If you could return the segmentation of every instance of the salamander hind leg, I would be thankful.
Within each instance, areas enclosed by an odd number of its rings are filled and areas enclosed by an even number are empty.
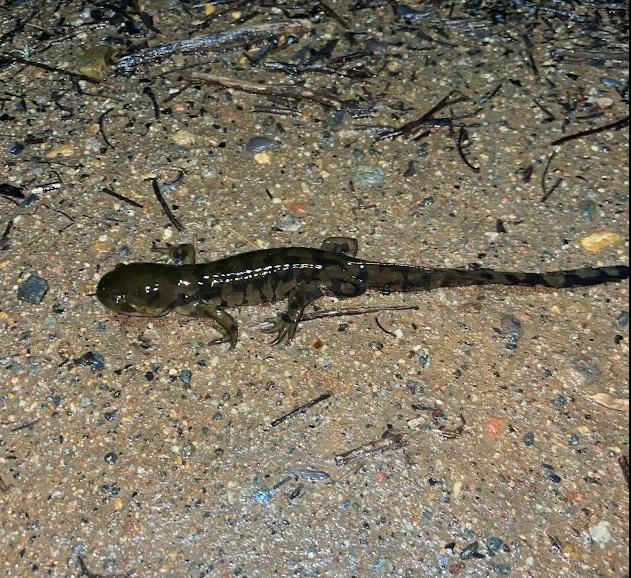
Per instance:
[[[299,321],[303,314],[304,310],[310,303],[324,295],[319,286],[314,284],[303,284],[292,288],[289,292],[287,309],[273,318],[266,320],[271,326],[263,331],[271,334],[276,333],[277,335],[271,343],[273,345],[279,344],[285,340],[288,344],[294,337]]]
[[[192,244],[183,244],[175,245],[167,244],[167,247],[161,247],[153,246],[151,251],[167,256],[168,261],[175,265],[188,264],[195,264],[195,246]]]
[[[357,239],[344,237],[329,237],[324,240],[321,246],[323,250],[338,254],[342,254],[354,257],[357,255],[358,249],[358,243]]]
[[[218,308],[217,306],[209,303],[192,303],[174,308],[176,312],[185,315],[208,318],[217,323],[221,336],[209,342],[209,345],[213,345],[225,343],[229,343],[229,351],[234,348],[238,339],[238,326],[236,320],[228,313],[223,309]]]

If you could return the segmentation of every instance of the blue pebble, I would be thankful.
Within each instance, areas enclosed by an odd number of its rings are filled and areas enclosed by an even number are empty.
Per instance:
[[[18,287],[17,295],[19,300],[34,304],[39,304],[48,290],[49,286],[46,280],[36,275],[32,274],[22,283]]]
[[[272,497],[271,492],[267,489],[259,489],[252,495],[252,499],[256,502],[260,504],[266,504],[270,502]]]
[[[525,434],[523,438],[523,442],[525,446],[530,447],[534,445],[535,441],[535,437],[534,433],[530,432],[529,432]]]
[[[575,446],[579,444],[580,442],[580,436],[577,434],[572,434],[569,439],[568,442],[570,445]]]
[[[416,152],[417,156],[423,158],[428,156],[429,152],[428,148],[425,146],[421,146],[416,149]]]
[[[246,150],[254,154],[259,153],[271,148],[278,146],[278,141],[265,137],[257,136],[250,139],[246,145]]]
[[[494,568],[494,572],[499,575],[506,576],[511,574],[512,569],[510,566],[506,565],[496,565]]]
[[[102,371],[105,367],[105,361],[104,356],[97,352],[89,351],[83,355],[79,358],[74,361],[79,366],[85,367],[89,367],[97,371]]]
[[[437,557],[437,561],[438,565],[442,568],[445,568],[449,563],[449,557],[445,555],[438,555]]]
[[[183,370],[180,374],[180,378],[182,382],[188,385],[191,381],[192,377],[192,372],[189,370]]]
[[[503,544],[503,540],[499,538],[496,537],[492,537],[487,540],[487,547],[489,551],[494,553],[499,551]]]
[[[9,154],[13,155],[17,155],[23,151],[25,147],[25,145],[19,142],[17,142],[10,146],[8,150]]]
[[[118,455],[117,454],[113,452],[108,452],[110,453],[105,454],[104,459],[107,463],[111,465],[115,464],[118,459]]]
[[[385,176],[383,172],[380,168],[372,166],[359,166],[356,170],[353,179],[354,186],[358,188],[367,188],[385,183]]]
[[[552,482],[555,483],[559,483],[563,480],[562,479],[560,476],[553,472],[551,472],[547,474],[548,479]]]

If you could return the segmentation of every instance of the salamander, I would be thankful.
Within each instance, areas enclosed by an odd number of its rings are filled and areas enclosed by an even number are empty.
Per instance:
[[[268,333],[276,334],[272,344],[292,341],[305,307],[325,294],[343,298],[359,296],[369,289],[378,290],[386,293],[424,291],[438,288],[477,285],[541,286],[555,288],[568,288],[620,281],[629,278],[629,266],[593,267],[544,273],[506,272],[480,268],[439,269],[371,261],[357,258],[358,243],[355,239],[340,237],[326,238],[320,248],[296,247],[273,248],[243,253],[206,263],[195,264],[195,247],[189,244],[153,249],[167,254],[173,263],[167,264],[146,262],[121,264],[100,279],[96,294],[102,304],[113,311],[129,315],[160,317],[171,311],[186,315],[208,318],[216,324],[221,334],[211,344],[228,343],[232,350],[238,339],[238,323],[225,309],[287,300],[286,310],[270,321]]]

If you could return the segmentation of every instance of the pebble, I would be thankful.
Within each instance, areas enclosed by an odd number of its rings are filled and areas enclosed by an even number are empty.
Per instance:
[[[191,383],[192,375],[192,371],[186,369],[182,371],[181,372],[179,376],[182,382],[187,385]]]
[[[601,371],[597,362],[593,359],[579,355],[571,355],[567,357],[565,368],[558,372],[558,377],[563,381],[565,385],[574,386],[587,386],[595,383],[601,378]]]
[[[89,367],[95,370],[100,371],[105,368],[105,361],[104,357],[100,354],[92,351],[88,351],[80,357],[75,360],[76,365],[84,367]]]
[[[593,221],[596,215],[597,211],[597,206],[595,202],[591,200],[584,200],[579,203],[579,212],[581,216],[584,220],[589,222]]]
[[[23,151],[25,147],[24,143],[17,142],[15,143],[9,147],[8,152],[11,155],[17,155]]]
[[[246,145],[246,149],[247,151],[255,154],[260,153],[268,149],[276,147],[279,145],[279,142],[273,139],[266,137],[261,136],[257,136],[250,139]]]
[[[622,328],[626,326],[628,324],[629,320],[629,312],[627,311],[623,311],[618,315],[617,320],[618,326]]]
[[[428,369],[431,364],[431,355],[427,349],[424,348],[417,352],[417,359],[419,363],[423,369]]]
[[[269,153],[265,152],[262,152],[255,154],[254,158],[257,163],[267,165],[267,164],[271,164],[271,156]]]
[[[529,432],[525,434],[523,438],[523,442],[525,446],[530,447],[534,445],[535,441],[535,434],[531,432]]]
[[[496,574],[505,576],[510,575],[512,570],[510,566],[506,565],[497,565],[494,567],[494,571]]]
[[[597,543],[601,545],[606,545],[610,541],[611,537],[610,528],[611,524],[607,521],[602,520],[595,525],[590,527],[589,530],[590,537]]]
[[[19,285],[17,292],[17,296],[19,300],[34,304],[40,304],[49,288],[49,286],[46,280],[32,273],[26,280]]]
[[[64,157],[69,157],[75,154],[76,150],[73,144],[69,143],[66,143],[53,148],[44,156],[48,159],[52,159],[59,156]]]
[[[274,228],[279,231],[292,232],[296,232],[301,228],[302,224],[301,220],[293,216],[289,215],[284,215],[276,224]]]
[[[498,552],[501,548],[503,544],[503,540],[499,538],[495,537],[492,537],[487,540],[487,548],[489,552],[494,553]]]
[[[272,497],[272,493],[267,489],[259,489],[252,495],[252,499],[256,502],[262,504],[266,504],[270,502]]]
[[[115,464],[116,463],[118,459],[118,455],[116,453],[112,452],[108,452],[104,457],[105,462],[111,465]]]
[[[476,541],[470,544],[463,549],[460,554],[460,559],[464,560],[472,558],[478,554],[479,542]]]
[[[372,166],[366,166],[362,165],[357,168],[353,176],[353,184],[358,188],[369,188],[378,185],[385,183],[385,176],[383,172],[380,168]]]
[[[186,147],[191,145],[195,142],[197,138],[195,134],[189,131],[185,130],[180,130],[176,132],[172,135],[173,141],[178,145]]]
[[[605,232],[596,233],[583,238],[580,242],[581,246],[586,250],[590,252],[597,252],[609,246],[614,245],[622,241],[622,238],[614,232],[604,231]]]

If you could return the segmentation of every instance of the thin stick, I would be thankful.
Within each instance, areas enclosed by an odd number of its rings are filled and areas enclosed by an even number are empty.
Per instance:
[[[190,77],[201,82],[256,95],[288,98],[298,100],[311,100],[332,108],[339,109],[343,108],[343,102],[337,98],[312,91],[306,88],[294,85],[267,85],[250,82],[232,78],[196,72],[193,72]]]
[[[18,63],[52,72],[60,73],[69,77],[74,78],[96,84],[101,84],[100,80],[93,77],[78,73],[39,62],[28,59],[12,54],[0,55],[0,63],[4,62],[7,63]]]
[[[456,104],[468,100],[464,97],[460,97],[453,100],[450,100],[454,93],[452,91],[443,98],[431,108],[417,119],[407,122],[398,129],[388,134],[378,137],[378,140],[383,140],[389,138],[395,138],[402,135],[413,135],[416,128],[424,125],[427,120],[439,111],[450,105]]]
[[[322,0],[318,0],[318,4],[321,6],[322,10],[338,22],[344,29],[349,29],[349,25],[332,7]]]
[[[145,63],[163,59],[177,53],[184,53],[227,50],[258,43],[281,36],[298,36],[312,30],[312,24],[306,20],[293,20],[295,21],[272,22],[245,26],[212,34],[179,40],[149,48],[143,49],[123,57],[118,60],[116,67],[124,71]]]
[[[359,458],[375,453],[398,449],[406,445],[403,433],[388,433],[390,434],[378,440],[372,441],[348,451],[335,456],[335,461],[336,465],[341,466],[345,465]]]
[[[458,134],[456,138],[456,146],[460,157],[467,167],[469,167],[473,172],[478,173],[480,172],[480,168],[473,165],[469,162],[464,153],[462,145],[463,140],[468,139],[467,131],[464,126],[461,126]]]
[[[556,151],[553,151],[549,158],[543,173],[542,178],[541,184],[543,195],[540,202],[544,202],[548,200],[553,191],[559,186],[562,181],[561,176],[557,179],[550,189],[546,189],[546,181],[548,172],[552,162],[556,155]]]
[[[323,401],[324,401],[332,396],[332,392],[325,392],[325,393],[310,401],[302,405],[296,407],[286,414],[282,416],[271,422],[271,426],[275,427],[279,425],[291,417],[297,414],[302,413],[307,409],[308,409]]]
[[[580,132],[565,136],[550,143],[553,147],[589,135],[612,130],[618,130],[629,125],[629,116],[626,117],[603,126],[585,130]]]
[[[629,484],[629,462],[627,457],[625,456],[621,456],[618,458],[618,462],[626,482],[628,486]]]
[[[104,141],[110,148],[115,149],[114,145],[110,142],[105,131],[104,124],[104,120],[107,115],[115,108],[113,106],[102,113],[99,117],[98,121],[99,129]]]
[[[151,180],[154,193],[168,219],[179,232],[184,231],[184,227],[175,216],[172,212],[162,194],[156,177],[149,180]]]
[[[11,432],[16,432],[25,429],[29,429],[31,428],[40,421],[42,420],[38,418],[29,422],[27,422],[19,426],[13,427],[15,428],[10,429]]]
[[[115,198],[138,208],[144,208],[144,206],[140,203],[114,191],[106,187],[103,187],[102,190],[105,193]]]

